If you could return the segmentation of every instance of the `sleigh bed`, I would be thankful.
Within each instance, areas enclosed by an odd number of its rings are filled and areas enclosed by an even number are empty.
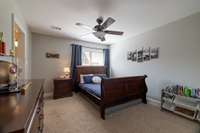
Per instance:
[[[106,73],[106,71],[105,67],[97,66],[78,66],[77,69],[77,74],[75,82],[77,89],[81,92],[85,94],[96,103],[100,106],[100,110],[101,118],[105,120],[105,112],[106,108],[107,108],[117,105],[136,99],[142,99],[142,102],[146,104],[147,103],[146,99],[147,87],[145,81],[147,77],[146,75],[142,76],[128,77],[108,78],[104,77],[101,82],[100,84],[94,84],[90,83],[84,84],[86,83],[80,83],[80,75],[91,74],[97,75]]]

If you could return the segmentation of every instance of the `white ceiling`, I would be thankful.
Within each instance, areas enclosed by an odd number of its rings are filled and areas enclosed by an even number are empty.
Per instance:
[[[110,16],[116,19],[116,22],[108,29],[117,30],[121,30],[126,33],[122,36],[117,36],[107,35],[106,37],[107,39],[106,44],[113,44],[119,41],[135,35],[140,34],[144,32],[168,23],[189,15],[194,13],[200,11],[200,0],[17,0],[20,8],[28,24],[33,32],[56,36],[65,37],[87,41],[100,43],[100,41],[91,35],[86,36],[82,37],[81,36],[89,32],[75,25],[76,22],[81,22],[88,25],[94,26],[96,23],[95,19],[99,16],[102,16],[106,18]],[[62,31],[56,31],[51,29],[51,26],[58,26],[62,28]]]

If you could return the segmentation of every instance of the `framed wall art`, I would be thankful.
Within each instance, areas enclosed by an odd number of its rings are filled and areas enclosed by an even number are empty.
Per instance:
[[[142,49],[138,51],[137,54],[137,62],[143,62],[143,49]]]
[[[143,60],[145,61],[149,61],[151,57],[150,55],[151,49],[152,48],[146,48],[148,49],[144,49],[143,52]]]
[[[141,62],[150,61],[152,59],[158,59],[159,57],[159,48],[157,47],[158,48],[154,48],[148,47],[150,48],[143,48],[139,50],[132,51],[128,51],[127,54],[127,60],[130,61],[141,63]]]
[[[131,60],[135,62],[137,61],[137,51],[136,49],[133,53],[132,51],[132,56]]]
[[[60,56],[58,53],[51,53],[47,52],[46,54],[46,58],[53,58],[57,59],[61,57]]]
[[[131,60],[132,58],[132,53],[133,52],[129,51],[127,53],[127,60]]]
[[[159,48],[152,48],[151,51],[151,59],[158,59],[159,57]]]

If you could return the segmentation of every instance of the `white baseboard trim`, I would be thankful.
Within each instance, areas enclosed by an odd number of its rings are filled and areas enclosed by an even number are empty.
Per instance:
[[[53,96],[53,92],[46,92],[48,93],[44,93],[44,97],[45,99],[50,98],[54,97]]]
[[[156,99],[150,98],[152,97],[147,97],[147,100],[148,104],[149,104],[159,107],[161,106],[161,101],[160,101]]]

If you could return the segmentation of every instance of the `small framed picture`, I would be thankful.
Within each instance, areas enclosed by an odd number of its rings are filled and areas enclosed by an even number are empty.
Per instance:
[[[131,60],[134,62],[138,61],[137,60],[137,51],[136,49],[133,53],[132,51],[132,55]]]
[[[127,53],[127,60],[131,60],[132,58],[132,53],[133,52],[129,51]]]
[[[145,61],[149,61],[151,57],[150,55],[151,51],[151,48],[150,47],[143,50],[143,60]]]
[[[151,59],[158,59],[159,57],[159,48],[152,48],[151,51]]]
[[[53,58],[57,59],[61,57],[60,56],[58,53],[51,53],[47,52],[46,54],[46,58]]]
[[[137,62],[143,62],[143,49],[142,49],[138,51],[137,54]]]

